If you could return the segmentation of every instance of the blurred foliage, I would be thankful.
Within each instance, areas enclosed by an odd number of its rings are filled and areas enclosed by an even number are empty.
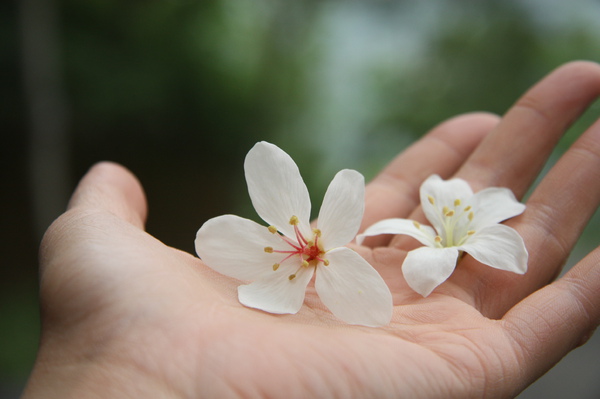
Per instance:
[[[63,70],[69,100],[72,184],[95,162],[105,159],[121,162],[136,173],[146,189],[150,207],[148,230],[167,244],[192,252],[194,233],[206,219],[224,213],[236,213],[255,218],[246,193],[242,167],[244,155],[257,140],[274,141],[296,159],[307,182],[317,209],[327,184],[337,169],[356,168],[370,178],[392,157],[439,122],[459,113],[481,110],[502,114],[528,88],[552,69],[575,58],[600,61],[600,24],[590,15],[598,15],[599,3],[581,0],[566,8],[561,2],[479,1],[470,0],[429,2],[387,1],[336,1],[152,0],[124,2],[113,0],[58,0]],[[4,207],[19,210],[1,230],[21,239],[19,245],[8,245],[5,252],[13,261],[10,272],[1,273],[13,282],[1,301],[0,330],[12,332],[1,339],[0,373],[24,377],[29,370],[36,344],[37,319],[31,307],[36,266],[32,258],[38,238],[33,236],[27,208],[26,165],[27,123],[24,110],[26,101],[19,86],[17,9],[13,3],[3,3],[0,15],[2,88],[6,146],[12,152],[3,158],[19,166],[19,172],[8,174],[4,180],[16,197],[5,199]],[[563,149],[600,114],[597,102],[562,142]],[[28,294],[22,301],[12,294],[22,287]],[[597,243],[597,235],[586,241]]]

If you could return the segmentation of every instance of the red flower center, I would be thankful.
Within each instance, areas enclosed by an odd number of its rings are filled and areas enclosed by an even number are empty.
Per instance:
[[[298,228],[298,217],[292,216],[289,223],[294,226],[296,241],[293,240],[279,233],[279,237],[290,247],[286,250],[280,250],[269,247],[264,248],[265,252],[272,253],[287,254],[280,262],[273,264],[273,270],[276,271],[282,263],[293,257],[298,256],[301,262],[299,269],[293,274],[289,276],[289,280],[293,280],[298,272],[303,268],[307,268],[311,265],[315,267],[319,262],[328,267],[329,261],[322,257],[325,253],[320,242],[321,231],[317,229],[313,229],[313,235],[312,239],[307,239]],[[278,234],[275,226],[269,226],[268,228],[271,233]]]

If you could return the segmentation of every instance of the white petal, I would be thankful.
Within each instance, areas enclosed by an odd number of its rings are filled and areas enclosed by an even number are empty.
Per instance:
[[[477,230],[490,225],[496,224],[520,214],[525,210],[525,205],[517,201],[512,191],[506,188],[491,187],[478,192],[474,195],[471,201],[473,208],[474,216],[472,228]]]
[[[336,317],[348,323],[375,327],[387,325],[390,321],[393,309],[392,296],[385,282],[373,267],[355,252],[345,247],[341,247],[326,253],[324,257],[330,261],[329,266],[319,265],[315,282],[315,288],[320,298]]]
[[[451,275],[455,268],[458,255],[458,249],[454,247],[448,248],[435,248],[421,247],[408,253],[402,265],[402,271],[405,279],[409,286],[415,291],[425,297],[429,295],[435,288],[446,280]]]
[[[324,248],[329,249],[335,248],[346,244],[353,240],[360,226],[364,211],[365,193],[364,178],[360,173],[353,170],[343,170],[338,172],[330,184],[325,195],[321,209],[318,218],[318,227],[322,233],[322,241]]]
[[[286,245],[277,234],[270,233],[267,228],[247,219],[232,215],[225,215],[208,220],[197,232],[195,243],[196,252],[203,262],[219,273],[242,280],[254,280],[272,269],[273,264],[281,260],[281,254],[265,253],[264,247],[281,247]]]
[[[435,246],[435,240],[436,232],[429,226],[417,224],[419,227],[416,226],[414,221],[407,219],[384,219],[374,224],[368,228],[361,234],[357,236],[357,243],[360,244],[363,242],[365,237],[386,234],[401,234],[408,235],[416,239],[423,244],[431,247]]]
[[[248,285],[243,285],[238,288],[238,298],[241,303],[246,306],[262,310],[270,313],[283,314],[296,314],[300,309],[304,300],[306,288],[314,272],[314,267],[303,268],[297,273],[296,278],[290,280],[289,276],[297,272],[299,267],[299,262],[286,262],[276,271],[271,270],[266,276]]]
[[[472,190],[466,181],[458,178],[443,181],[438,175],[433,175],[426,179],[420,187],[420,199],[423,210],[427,218],[438,232],[443,230],[441,221],[442,209],[445,206],[452,208],[455,200],[459,199],[462,201],[469,199],[473,194]],[[430,198],[434,199],[434,204],[431,205]]]
[[[298,216],[300,223],[299,227],[304,235],[310,232],[309,222],[311,205],[308,191],[303,181],[297,166],[290,156],[278,147],[266,142],[259,142],[247,154],[244,165],[247,184],[252,203],[259,216],[269,224],[274,226],[288,237],[295,238],[294,229],[289,223],[291,216]]]
[[[520,274],[526,273],[527,268],[528,254],[523,240],[516,230],[504,225],[497,224],[482,229],[478,231],[468,240],[466,244],[458,248],[466,252],[478,261],[494,268],[505,270]]]

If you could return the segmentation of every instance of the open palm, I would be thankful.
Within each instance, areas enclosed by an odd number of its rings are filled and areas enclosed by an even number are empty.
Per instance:
[[[297,315],[273,315],[241,306],[236,298],[239,282],[217,274],[191,255],[166,246],[143,231],[146,209],[142,188],[131,174],[115,164],[99,164],[89,172],[74,194],[68,211],[47,232],[41,250],[41,291],[43,330],[39,355],[24,397],[37,397],[42,392],[55,392],[55,397],[343,397],[477,398],[515,396],[589,335],[600,321],[600,286],[599,249],[591,253],[565,276],[552,284],[586,223],[600,203],[600,121],[593,124],[529,196],[525,213],[507,223],[522,234],[530,254],[529,271],[523,276],[488,268],[467,256],[461,260],[453,275],[425,299],[407,287],[399,267],[415,242],[403,237],[374,237],[354,248],[382,274],[394,297],[394,315],[390,325],[379,329],[342,324],[325,308],[309,285],[304,306]],[[600,93],[600,66],[579,62],[561,67],[529,91],[502,119],[486,114],[463,115],[443,123],[393,161],[368,187],[363,228],[383,218],[400,217],[425,221],[418,204],[418,186],[430,174],[467,179],[475,191],[490,186],[508,187],[521,198],[533,182],[562,133]]]

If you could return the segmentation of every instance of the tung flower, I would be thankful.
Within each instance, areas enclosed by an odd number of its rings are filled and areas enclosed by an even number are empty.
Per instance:
[[[488,188],[474,194],[466,181],[457,178],[446,181],[434,174],[424,182],[420,189],[421,205],[426,216],[433,228],[408,219],[389,219],[378,222],[367,229],[358,238],[359,244],[367,236],[383,234],[403,234],[411,236],[426,246],[409,252],[402,266],[403,275],[409,286],[414,290],[424,296],[428,295],[451,275],[462,252],[467,252],[479,262],[495,268],[521,274],[526,273],[528,256],[523,240],[515,230],[499,223],[522,213],[526,206],[517,201],[511,191],[505,188]]]
[[[272,313],[297,313],[303,304],[306,287],[316,272],[315,289],[321,300],[335,316],[348,323],[375,326],[388,325],[392,312],[392,298],[388,287],[374,268],[354,251],[343,246],[352,240],[357,232],[364,212],[364,177],[356,171],[342,170],[334,178],[328,188],[320,211],[316,228],[311,228],[309,220],[311,206],[308,191],[294,162],[285,152],[270,143],[260,142],[251,149],[246,158],[244,166],[250,196],[257,213],[269,226],[262,226],[250,220],[232,215],[225,215],[208,220],[198,231],[195,243],[197,253],[207,265],[222,274],[242,280],[252,280],[250,284],[238,287],[238,298],[243,305]]]

